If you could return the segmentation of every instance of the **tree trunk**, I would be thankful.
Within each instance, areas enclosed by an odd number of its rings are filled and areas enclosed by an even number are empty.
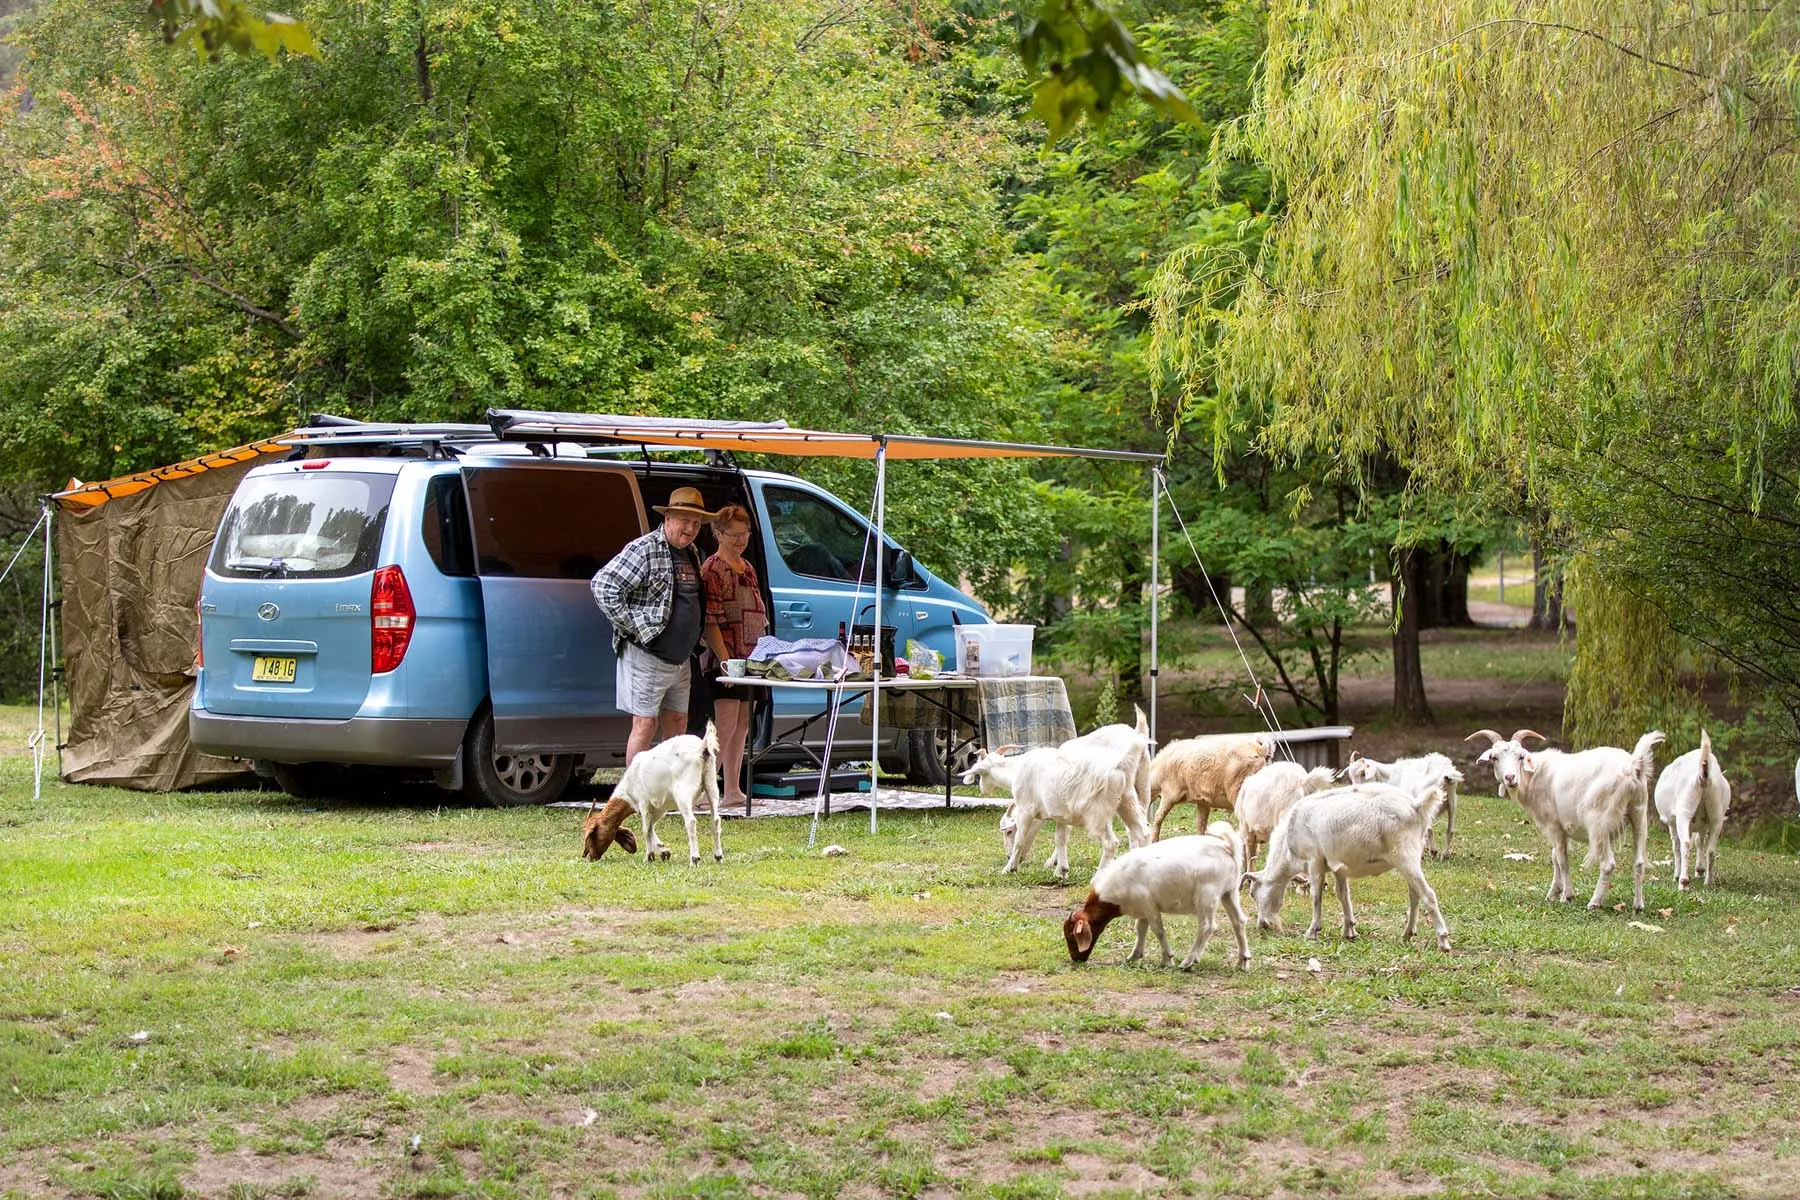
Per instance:
[[[1414,547],[1395,550],[1390,584],[1392,600],[1399,617],[1393,636],[1394,692],[1393,712],[1398,719],[1412,723],[1423,723],[1432,720],[1423,681],[1419,638],[1420,626],[1418,597],[1426,579],[1425,552]]]
[[[1421,548],[1411,551],[1417,572],[1416,591],[1408,580],[1409,599],[1413,599],[1418,627],[1422,629],[1438,628],[1446,623],[1443,603],[1447,576],[1447,557],[1439,545],[1430,549]]]
[[[1535,579],[1532,615],[1528,627],[1535,630],[1561,632],[1573,627],[1563,610],[1563,580],[1560,574],[1549,570],[1542,547],[1534,539],[1532,546]]]
[[[1472,565],[1466,555],[1452,551],[1449,555],[1442,607],[1445,625],[1457,627],[1471,627],[1475,624],[1469,610],[1469,580]]]
[[[1219,600],[1228,604],[1233,582],[1228,574],[1215,574],[1210,577],[1198,567],[1180,567],[1172,573],[1172,586],[1189,606],[1199,623],[1207,625],[1224,624],[1226,619],[1220,609]]]
[[[1248,622],[1262,629],[1271,629],[1279,624],[1275,609],[1272,584],[1266,582],[1245,586],[1245,615]]]

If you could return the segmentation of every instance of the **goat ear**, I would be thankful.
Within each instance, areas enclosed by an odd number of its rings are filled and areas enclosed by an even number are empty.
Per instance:
[[[1094,943],[1093,929],[1084,914],[1076,918],[1073,931],[1074,940],[1078,950],[1084,953],[1090,951]]]
[[[1256,872],[1250,871],[1245,871],[1242,875],[1238,885],[1240,889],[1247,887],[1253,888],[1259,884],[1260,880]]]
[[[1475,761],[1477,765],[1487,763],[1492,761],[1495,755],[1495,749],[1492,747],[1480,754]]]
[[[629,829],[622,826],[616,832],[614,840],[625,852],[635,854],[638,848],[635,836]]]

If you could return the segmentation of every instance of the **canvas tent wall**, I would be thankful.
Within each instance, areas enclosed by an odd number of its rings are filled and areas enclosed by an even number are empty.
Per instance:
[[[193,689],[197,628],[196,604],[204,567],[218,521],[241,475],[268,455],[289,453],[293,447],[269,440],[133,476],[68,489],[51,498],[62,607],[61,628],[71,720],[62,749],[63,779],[149,790],[170,790],[244,773],[245,763],[198,753],[187,738],[187,710]]]

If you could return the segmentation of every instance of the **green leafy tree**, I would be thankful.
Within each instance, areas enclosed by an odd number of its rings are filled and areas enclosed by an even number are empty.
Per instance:
[[[203,62],[170,55],[136,28],[78,20],[78,4],[50,3],[22,34],[35,104],[0,123],[0,442],[38,485],[141,468],[275,429],[319,409],[378,419],[476,419],[490,406],[787,418],[795,423],[998,436],[1025,426],[1038,331],[1007,290],[1013,255],[993,186],[1013,173],[1023,151],[1005,118],[968,110],[958,92],[969,53],[948,42],[922,44],[899,9],[759,3],[745,7],[559,2],[528,9],[478,0],[423,6],[316,2],[304,14],[326,54],[275,64],[250,54]],[[997,579],[1045,533],[1041,510],[1018,465],[910,471],[889,520],[932,566]],[[866,467],[828,464],[807,469],[852,496],[872,484]]]
[[[1628,611],[1644,603],[1618,562],[1635,553],[1586,496],[1600,456],[1642,435],[1648,414],[1675,409],[1732,448],[1730,477],[1758,515],[1770,482],[1765,448],[1793,425],[1796,355],[1792,261],[1798,246],[1795,122],[1800,13],[1791,6],[1719,6],[1702,11],[1650,3],[1559,0],[1526,13],[1486,0],[1458,0],[1423,12],[1412,4],[1331,2],[1272,5],[1265,74],[1256,112],[1222,139],[1222,154],[1250,153],[1286,188],[1281,222],[1251,264],[1224,253],[1189,265],[1199,295],[1216,279],[1238,290],[1230,306],[1200,306],[1209,369],[1230,397],[1268,397],[1272,438],[1291,452],[1325,451],[1353,463],[1392,453],[1424,485],[1447,490],[1478,479],[1524,512],[1544,508],[1595,572],[1579,643],[1569,716],[1580,740],[1624,738],[1640,721],[1644,705],[1610,702],[1631,692],[1623,665],[1671,651]],[[1665,480],[1686,451],[1678,440],[1647,466]],[[1691,602],[1671,595],[1669,628],[1692,626]],[[1701,552],[1660,545],[1653,558]]]

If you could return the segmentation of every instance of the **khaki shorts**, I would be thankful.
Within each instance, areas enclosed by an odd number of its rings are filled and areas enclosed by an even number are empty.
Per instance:
[[[657,717],[661,711],[688,712],[690,698],[690,671],[688,663],[670,664],[634,644],[627,643],[618,659],[616,671],[616,705],[621,711],[636,717]]]

